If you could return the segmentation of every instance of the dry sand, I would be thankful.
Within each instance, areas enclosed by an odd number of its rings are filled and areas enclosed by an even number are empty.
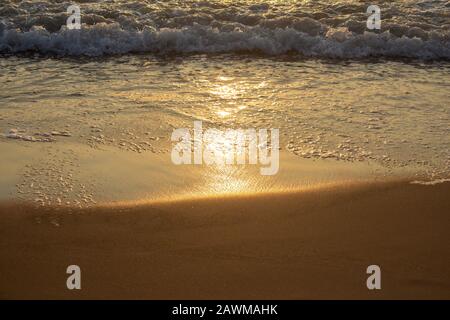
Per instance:
[[[80,298],[169,299],[277,299],[344,298],[371,299],[385,298],[406,299],[427,298],[450,299],[450,183],[431,186],[412,185],[402,182],[326,187],[296,192],[232,197],[184,200],[123,207],[101,208],[79,211],[45,211],[21,205],[5,204],[0,205],[0,298],[76,299]],[[381,265],[383,289],[370,292],[366,287],[366,267],[373,264]],[[80,265],[82,272],[82,290],[66,290],[66,267],[72,264]]]

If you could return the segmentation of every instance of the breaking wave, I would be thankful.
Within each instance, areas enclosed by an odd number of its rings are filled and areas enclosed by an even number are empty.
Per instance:
[[[114,3],[84,0],[81,6],[83,26],[81,30],[69,30],[64,26],[68,15],[64,10],[71,4],[51,1],[35,3],[25,1],[18,5],[9,0],[0,5],[0,52],[10,54],[32,52],[47,54],[78,56],[96,56],[132,53],[220,53],[253,52],[269,55],[295,53],[308,57],[339,58],[337,59],[376,57],[397,58],[412,58],[430,60],[450,60],[450,3],[445,1],[396,1],[379,4],[382,8],[382,32],[368,32],[365,25],[367,17],[365,13],[366,5],[357,1],[342,1],[332,4],[319,1],[276,3],[256,3],[252,1],[229,2],[169,1],[165,3],[147,0],[136,2],[118,1]]]
[[[37,52],[46,54],[98,56],[112,54],[139,53],[147,52],[152,53],[214,53],[257,52],[270,55],[276,55],[295,52],[308,57],[343,58],[388,57],[402,57],[434,60],[439,59],[450,59],[450,42],[440,39],[437,34],[435,39],[424,40],[420,38],[397,37],[388,32],[377,34],[368,31],[363,34],[355,34],[345,29],[331,29],[324,35],[312,36],[288,27],[283,29],[279,28],[273,30],[257,27],[246,31],[236,30],[225,32],[209,27],[197,25],[180,29],[172,29],[166,28],[158,30],[147,28],[141,31],[131,31],[122,29],[118,24],[105,24],[101,23],[78,30],[65,30],[55,33],[51,33],[44,29],[36,27],[26,33],[15,30],[4,30],[0,37],[0,52],[5,53]]]

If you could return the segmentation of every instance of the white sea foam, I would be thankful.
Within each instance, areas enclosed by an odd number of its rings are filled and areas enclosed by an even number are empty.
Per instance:
[[[444,183],[449,182],[450,182],[450,179],[436,179],[438,180],[425,181],[421,181],[417,180],[410,182],[411,184],[428,185],[435,185]]]
[[[294,52],[309,57],[344,58],[360,58],[376,56],[381,57],[402,57],[428,59],[450,59],[450,42],[442,40],[437,34],[434,39],[424,40],[419,38],[397,37],[388,32],[377,34],[366,32],[362,34],[354,34],[346,29],[334,30],[328,30],[326,35],[312,36],[289,27],[285,28],[269,29],[258,27],[251,28],[245,31],[237,30],[222,32],[214,28],[197,25],[180,29],[172,29],[166,28],[158,30],[147,28],[142,31],[131,31],[122,29],[118,24],[98,24],[81,30],[65,30],[55,33],[51,33],[41,28],[36,27],[26,32],[20,32],[16,30],[5,30],[0,38],[0,52],[15,53],[31,51],[47,54],[98,56],[112,54],[139,53],[145,52],[154,53],[214,53],[257,52],[270,55],[276,55]]]
[[[413,1],[396,1],[382,5],[382,29],[380,33],[368,32],[365,26],[366,17],[364,4],[349,0],[331,4],[320,1],[310,2],[267,2],[243,1],[235,3],[188,1],[169,1],[164,3],[147,0],[137,2],[123,1],[108,2],[90,1],[81,4],[83,26],[81,30],[67,30],[64,25],[67,18],[66,8],[69,3],[55,3],[47,1],[36,3],[25,2],[18,4],[6,0],[0,6],[0,14],[3,20],[0,24],[0,53],[12,53],[35,52],[46,54],[99,56],[113,54],[138,53],[215,53],[256,52],[269,55],[278,55],[292,52],[309,57],[344,58],[384,57],[415,58],[433,60],[450,59],[450,7],[446,1],[421,2]]]

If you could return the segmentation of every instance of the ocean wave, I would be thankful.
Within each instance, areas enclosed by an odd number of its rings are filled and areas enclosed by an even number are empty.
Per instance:
[[[388,57],[397,58],[414,58],[431,60],[450,59],[450,42],[440,34],[431,33],[426,41],[418,37],[396,36],[389,32],[380,33],[366,32],[360,35],[350,31],[346,28],[329,29],[325,35],[311,35],[291,27],[270,29],[258,26],[244,30],[238,28],[228,31],[222,31],[208,26],[196,25],[180,29],[164,28],[157,30],[153,28],[145,28],[141,31],[125,30],[118,24],[99,23],[92,26],[87,26],[79,30],[68,30],[64,28],[60,32],[52,33],[41,27],[35,27],[28,31],[22,32],[18,30],[0,29],[0,53],[12,53],[35,52],[47,54],[78,56],[78,55],[93,56],[133,53],[217,53],[256,52],[269,55],[277,55],[294,52],[306,57],[341,58]]]
[[[114,54],[139,53],[217,53],[256,52],[269,55],[278,55],[293,52],[308,57],[345,58],[385,57],[390,58],[412,58],[432,60],[450,59],[450,6],[448,1],[381,1],[382,23],[381,32],[368,32],[366,26],[366,4],[359,1],[345,0],[331,3],[327,1],[270,1],[264,2],[248,0],[226,1],[169,0],[164,2],[149,0],[132,1],[119,0],[111,1],[88,0],[80,1],[82,30],[67,30],[65,25],[68,15],[66,11],[71,2],[44,0],[38,2],[5,0],[0,3],[0,53],[12,53],[37,52],[42,54],[99,56]]]

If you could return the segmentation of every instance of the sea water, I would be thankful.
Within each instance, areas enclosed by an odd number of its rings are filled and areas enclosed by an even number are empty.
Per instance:
[[[381,31],[367,31],[366,24],[368,3],[357,1],[84,1],[80,4],[82,26],[81,30],[66,30],[68,1],[5,1],[0,4],[0,148],[4,156],[7,150],[23,150],[3,157],[2,175],[6,177],[12,164],[16,163],[17,179],[3,180],[3,185],[17,184],[8,195],[46,204],[93,204],[97,187],[89,185],[89,175],[84,171],[92,150],[95,160],[117,158],[125,159],[150,154],[167,160],[164,165],[153,168],[154,172],[170,165],[171,133],[178,128],[190,127],[194,121],[202,121],[204,126],[221,129],[248,128],[280,129],[280,149],[299,161],[322,161],[351,164],[369,163],[391,171],[406,170],[420,181],[439,181],[450,177],[450,4],[446,1],[399,1],[381,2]],[[113,172],[105,172],[101,175],[106,185]],[[144,190],[147,185],[131,181]],[[108,150],[108,157],[100,155]]]

